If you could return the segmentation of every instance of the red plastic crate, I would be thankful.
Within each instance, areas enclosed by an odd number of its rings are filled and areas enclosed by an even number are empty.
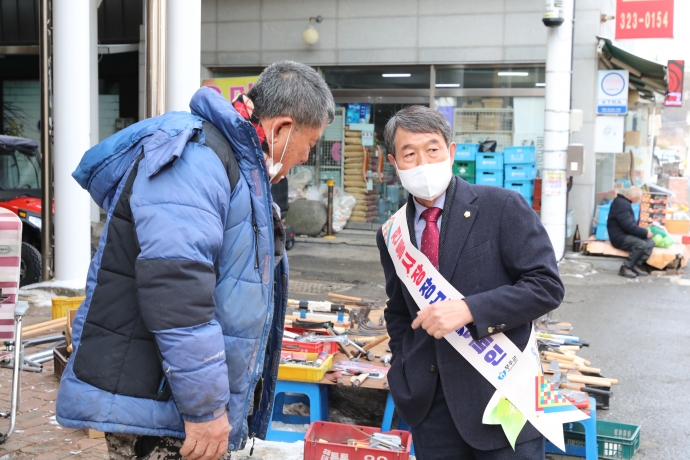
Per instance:
[[[690,236],[683,236],[682,239],[682,244],[686,245],[690,245]]]
[[[338,351],[338,344],[335,342],[306,342],[290,340],[284,336],[281,347],[283,350],[310,353],[318,353],[324,351],[329,354],[336,354]],[[285,330],[299,334],[303,333],[307,330],[298,328],[285,328]],[[308,331],[313,334],[328,336],[327,333],[312,331]]]
[[[305,342],[288,340],[284,338],[281,346],[282,350],[295,352],[314,353],[319,353],[323,351],[329,354],[334,354],[338,352],[338,345],[334,342]]]
[[[412,441],[411,434],[406,431],[393,430],[385,433],[395,435],[400,437],[405,450],[399,452],[375,448],[363,448],[346,445],[349,439],[362,440],[366,437],[357,429],[369,434],[382,431],[375,427],[357,426],[328,422],[313,422],[310,426],[305,437],[304,452],[304,460],[329,460],[337,458],[339,460],[408,460]]]

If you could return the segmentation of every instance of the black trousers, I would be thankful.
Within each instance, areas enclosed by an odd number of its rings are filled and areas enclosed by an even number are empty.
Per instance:
[[[623,250],[630,251],[629,257],[625,260],[624,265],[629,268],[631,268],[635,265],[641,265],[645,263],[650,256],[655,245],[654,241],[651,239],[641,239],[631,235],[627,235],[624,240],[620,248]]]
[[[412,431],[416,460],[545,460],[545,441],[543,437],[516,445],[515,452],[510,446],[496,450],[482,451],[473,448],[463,440],[455,425],[448,408],[439,378],[431,410],[425,420]]]

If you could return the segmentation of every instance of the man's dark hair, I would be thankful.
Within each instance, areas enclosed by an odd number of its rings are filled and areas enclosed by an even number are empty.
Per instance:
[[[387,152],[395,157],[395,135],[398,128],[415,133],[436,133],[441,134],[444,138],[448,147],[452,140],[452,129],[449,123],[441,113],[428,107],[413,105],[404,108],[397,112],[387,123],[384,129],[384,138]]]
[[[271,118],[279,116],[289,116],[294,120],[296,129],[305,128],[321,128],[324,122],[330,123],[333,119],[335,106],[331,92],[324,80],[313,68],[301,63],[290,61],[282,61],[270,65],[261,73],[257,82],[246,95],[253,101],[256,115],[260,118]]]

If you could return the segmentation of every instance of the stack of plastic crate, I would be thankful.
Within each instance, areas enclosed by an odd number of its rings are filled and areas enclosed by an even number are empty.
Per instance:
[[[476,155],[476,184],[481,185],[489,185],[501,187],[503,186],[504,178],[504,157],[503,152],[478,152]]]
[[[475,184],[475,158],[479,148],[479,144],[457,144],[453,167],[453,173],[463,179],[472,184]]]
[[[536,151],[534,146],[509,146],[504,149],[504,188],[513,190],[521,194],[532,208],[533,205],[534,193],[534,181],[537,177],[536,156]]]

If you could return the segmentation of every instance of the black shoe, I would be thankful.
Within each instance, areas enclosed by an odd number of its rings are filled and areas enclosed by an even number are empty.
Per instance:
[[[637,277],[636,273],[631,269],[624,265],[622,265],[619,272],[619,276],[623,276],[624,277],[633,279]]]
[[[633,272],[638,276],[648,276],[649,274],[638,266],[639,265],[634,265],[632,269]]]

